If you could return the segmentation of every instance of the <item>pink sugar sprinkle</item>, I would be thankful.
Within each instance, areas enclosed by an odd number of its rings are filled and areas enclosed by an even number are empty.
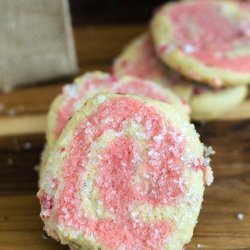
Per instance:
[[[164,12],[171,24],[171,28],[174,38],[174,40],[178,42],[178,46],[183,49],[184,52],[190,55],[203,64],[209,67],[218,68],[230,71],[245,73],[249,72],[250,66],[250,55],[246,52],[244,55],[232,57],[228,56],[229,52],[234,51],[236,45],[246,49],[249,43],[250,30],[249,27],[249,20],[244,20],[248,17],[242,13],[241,20],[240,18],[236,20],[232,15],[225,15],[222,6],[217,8],[215,1],[204,0],[202,1],[184,1],[173,5],[170,10]],[[211,82],[216,87],[222,86],[224,84],[218,79],[214,79],[216,80]],[[222,54],[222,56],[218,58],[218,52]]]
[[[53,207],[53,197],[50,195],[45,192],[47,191],[41,190],[40,190],[37,195],[40,201],[41,207],[41,217],[45,218],[49,216],[49,213],[50,211]]]
[[[117,78],[114,74],[111,74],[110,77],[110,81],[113,82],[117,82],[118,79]]]
[[[63,186],[60,190],[58,208],[56,216],[60,223],[76,229],[84,233],[88,231],[106,247],[112,249],[116,249],[123,244],[128,249],[136,248],[144,250],[160,248],[167,236],[171,235],[174,229],[171,221],[157,221],[150,223],[134,220],[140,217],[130,217],[129,206],[135,201],[139,204],[149,203],[154,206],[175,205],[183,194],[183,188],[180,183],[183,165],[181,158],[186,142],[178,139],[180,135],[168,124],[163,123],[161,116],[152,108],[139,101],[124,97],[120,97],[106,101],[99,105],[98,109],[83,121],[77,128],[69,149],[69,153],[62,167]],[[99,162],[97,166],[95,181],[104,208],[114,214],[115,218],[96,220],[83,216],[79,194],[82,184],[80,180],[85,170],[89,149],[92,143],[96,141],[104,132],[110,129],[116,132],[121,132],[123,128],[123,123],[134,119],[142,125],[147,137],[146,142],[150,152],[145,160],[141,156],[140,147],[127,136],[118,136],[106,148],[98,158]],[[139,174],[138,181],[131,181],[133,176],[137,176],[135,171],[141,167],[144,174]],[[46,208],[51,207],[46,198],[43,206]],[[171,160],[171,165],[165,164]]]
[[[58,186],[58,179],[59,178],[55,177],[52,179],[51,186],[52,189],[56,189]]]
[[[128,60],[123,60],[120,62],[120,66],[123,68],[128,66],[129,62]]]
[[[60,150],[60,152],[64,152],[65,151],[65,147],[61,147]]]
[[[169,46],[166,44],[162,45],[159,47],[159,52],[162,53],[163,53],[168,50]]]

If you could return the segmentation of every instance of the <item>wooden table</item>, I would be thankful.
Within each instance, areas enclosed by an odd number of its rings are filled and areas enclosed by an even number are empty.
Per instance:
[[[60,89],[62,85],[71,79],[67,79],[53,83],[20,89],[9,94],[0,96],[0,250],[15,249],[48,249],[68,249],[51,239],[43,239],[42,224],[39,218],[39,205],[36,197],[37,185],[37,174],[33,167],[39,163],[39,156],[44,143],[44,132],[46,115],[49,105]],[[192,241],[185,249],[250,249],[250,107],[250,100],[238,109],[226,115],[219,121],[200,124],[195,124],[201,135],[201,139],[208,145],[212,145],[217,153],[213,158],[213,167],[216,180],[212,186],[206,189],[204,203]],[[130,39],[145,29],[145,25],[137,24],[135,25],[99,26],[77,26],[74,31],[81,73],[87,70],[97,69],[102,70],[108,70],[113,59]],[[242,221],[237,218],[240,212],[245,216]]]

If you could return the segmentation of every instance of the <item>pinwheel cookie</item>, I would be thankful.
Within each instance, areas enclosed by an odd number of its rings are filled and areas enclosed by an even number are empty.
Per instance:
[[[113,76],[105,73],[97,72],[83,74],[82,77],[77,78],[74,84],[64,86],[62,94],[57,97],[53,103],[48,114],[47,134],[48,148],[52,148],[64,127],[72,115],[74,111],[78,109],[87,99],[100,92],[106,92],[128,94],[134,94],[142,96],[145,96],[175,105],[175,106],[184,116],[188,117],[188,106],[183,104],[177,96],[170,91],[163,88],[152,82],[134,78],[128,77],[118,80]]]
[[[38,195],[41,205],[41,217],[44,222],[46,233],[62,243],[69,245],[71,249],[132,249],[181,250],[184,244],[190,241],[201,206],[205,183],[210,184],[212,180],[212,173],[209,165],[209,161],[193,125],[181,116],[173,106],[157,101],[137,96],[106,94],[101,93],[88,100],[83,107],[75,112],[68,123],[50,155],[46,168],[46,177],[42,183]]]
[[[127,75],[139,77],[143,79],[149,79],[155,81],[172,90],[183,99],[188,102],[191,108],[191,118],[195,120],[205,120],[219,118],[224,113],[234,108],[246,98],[248,90],[247,86],[237,86],[219,89],[215,90],[204,85],[197,84],[182,77],[177,73],[163,65],[158,59],[155,51],[153,42],[149,34],[143,34],[130,43],[118,57],[114,62],[113,68],[113,72],[118,78]]]
[[[185,1],[163,5],[155,14],[151,23],[151,29],[158,55],[168,66],[184,75],[188,78],[216,87],[237,85],[250,83],[250,34],[249,30],[250,24],[250,11],[244,11],[239,1],[213,0],[204,0],[200,1]]]

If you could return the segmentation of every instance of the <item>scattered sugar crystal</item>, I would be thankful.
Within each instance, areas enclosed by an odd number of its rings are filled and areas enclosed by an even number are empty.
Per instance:
[[[137,137],[142,139],[146,139],[147,137],[143,131],[138,131],[135,133]]]
[[[152,149],[150,151],[149,149],[148,155],[154,158],[157,158],[159,155],[160,154],[156,151]]]
[[[195,50],[196,50],[194,46],[190,44],[186,44],[185,46],[184,44],[183,51],[187,54],[193,54],[191,53],[195,52]]]
[[[173,163],[173,159],[169,159],[167,162],[168,164],[172,164]]]
[[[210,165],[211,159],[209,157],[205,157],[207,158],[204,158],[203,164],[205,167],[209,167]]]
[[[73,98],[77,98],[77,94],[76,89],[73,85],[69,85],[69,84],[65,86],[63,90],[65,94],[66,93],[69,97]]]
[[[74,110],[76,111],[80,109],[82,105],[82,103],[80,102],[76,102],[74,105]]]
[[[244,218],[244,214],[242,213],[238,213],[237,216],[238,220],[242,221]]]
[[[197,244],[197,248],[204,248],[204,245],[202,244]]]
[[[211,146],[206,147],[205,145],[204,147],[204,156],[207,157],[211,155],[214,155],[215,153],[215,152]]]
[[[152,126],[152,125],[151,121],[147,120],[145,126],[147,130],[150,130]]]
[[[161,134],[160,134],[156,136],[154,136],[154,140],[158,142],[161,142],[164,138],[165,137]]]
[[[124,167],[128,166],[127,165],[127,163],[123,161],[122,160],[121,165]]]
[[[139,124],[142,120],[142,116],[136,115],[135,119]]]
[[[138,212],[133,211],[131,214],[131,216],[134,220],[136,218],[138,214],[136,213]]]
[[[100,103],[103,103],[106,99],[106,97],[101,95],[100,95],[97,97],[98,103],[102,104]]]

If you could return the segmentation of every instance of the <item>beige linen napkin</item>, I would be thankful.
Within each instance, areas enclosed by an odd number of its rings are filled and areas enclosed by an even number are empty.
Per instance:
[[[67,0],[0,0],[0,90],[7,91],[11,90],[15,86],[34,83],[61,77],[75,73],[78,70],[76,58],[73,38],[68,4]]]

